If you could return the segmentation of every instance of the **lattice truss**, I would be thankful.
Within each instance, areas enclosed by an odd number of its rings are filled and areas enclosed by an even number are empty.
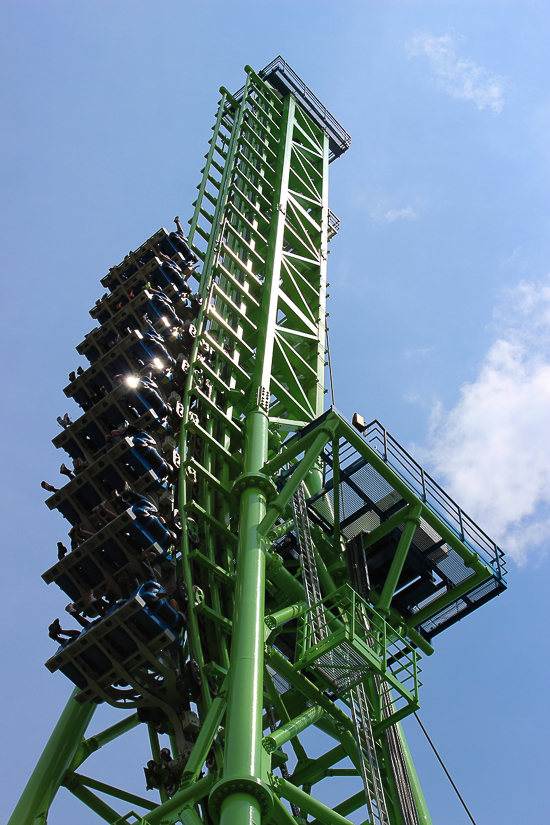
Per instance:
[[[219,360],[208,374],[217,390],[230,396],[233,417],[238,417],[250,400],[246,391],[252,378],[260,379],[262,405],[269,403],[271,419],[309,421],[323,410],[323,391],[327,246],[328,224],[327,185],[328,153],[325,137],[289,96],[282,102],[251,72],[239,103],[224,91],[191,226],[190,237],[196,241],[198,252],[205,262],[203,287],[209,293],[202,336]],[[271,345],[271,328],[274,333],[273,356],[266,361],[266,345]],[[208,245],[205,252],[198,250],[199,235]]]

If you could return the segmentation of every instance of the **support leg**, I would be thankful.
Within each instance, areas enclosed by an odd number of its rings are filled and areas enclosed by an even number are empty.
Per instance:
[[[401,724],[397,723],[396,727],[400,739],[407,770],[420,825],[432,825],[432,822],[423,793],[403,730]]]
[[[220,825],[260,825],[262,804],[271,796],[262,773],[263,648],[264,642],[263,632],[265,579],[265,552],[259,538],[257,528],[266,512],[265,496],[259,488],[253,485],[244,490],[241,497],[240,516],[240,543],[237,561],[237,577],[228,699],[224,778],[211,793],[211,804],[220,808]],[[262,409],[250,413],[247,420],[246,470],[251,473],[258,472],[264,463],[267,450],[267,415]]]
[[[79,691],[75,689],[53,731],[10,819],[7,825],[34,825],[36,819],[42,816],[45,823],[48,809],[79,746],[90,721],[96,708],[95,704],[78,705],[73,696]]]

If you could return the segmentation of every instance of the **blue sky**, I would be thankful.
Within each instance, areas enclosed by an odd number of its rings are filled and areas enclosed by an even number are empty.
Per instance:
[[[62,519],[44,506],[40,480],[56,483],[62,459],[49,442],[57,432],[56,415],[74,412],[61,391],[79,360],[74,348],[94,324],[87,313],[102,292],[99,278],[176,214],[189,218],[221,86],[240,88],[245,63],[259,69],[281,53],[353,137],[350,151],[331,166],[330,205],[343,223],[329,255],[330,329],[337,408],[380,420],[511,555],[508,592],[436,639],[436,654],[424,663],[421,715],[478,823],[544,821],[549,802],[546,777],[548,729],[548,608],[550,357],[547,338],[550,309],[549,252],[549,6],[543,2],[202,2],[4,2],[0,5],[1,203],[4,382],[2,461],[5,590],[1,606],[4,630],[2,820],[6,820],[69,694],[69,684],[59,673],[51,677],[42,664],[53,653],[46,627],[64,608],[63,594],[46,587],[39,576],[55,560],[55,543],[67,533]],[[460,825],[467,818],[412,720],[406,729],[435,824]],[[138,731],[123,758],[109,757],[90,772],[109,781],[115,769],[127,787],[144,794],[139,768],[147,760]],[[62,791],[52,812],[51,822],[97,822]],[[102,710],[98,728],[115,713]]]

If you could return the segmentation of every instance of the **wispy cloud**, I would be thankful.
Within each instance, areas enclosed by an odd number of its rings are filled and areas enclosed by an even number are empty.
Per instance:
[[[400,218],[409,219],[418,219],[418,214],[410,206],[400,209],[394,209],[394,208],[384,211],[384,207],[378,206],[371,210],[370,215],[375,220],[390,223]]]
[[[438,86],[456,98],[472,101],[480,109],[489,108],[495,113],[500,113],[504,105],[505,79],[499,76],[492,76],[484,67],[476,65],[471,59],[457,56],[455,43],[449,34],[438,38],[428,33],[422,33],[413,37],[407,44],[408,57],[425,56],[429,59],[433,71],[436,75]]]
[[[366,193],[362,190],[358,190],[350,196],[349,202],[352,208],[357,209],[361,208],[366,198]]]
[[[523,282],[509,292],[495,314],[495,339],[482,361],[476,381],[463,386],[458,404],[448,413],[437,404],[432,411],[431,448],[428,457],[436,478],[444,478],[448,491],[472,517],[520,563],[524,562],[532,551],[543,552],[550,543],[550,351],[548,340],[550,319],[550,280],[543,283]]]
[[[425,348],[408,349],[404,351],[404,357],[408,360],[420,360],[428,354],[433,351],[434,347],[427,347]]]

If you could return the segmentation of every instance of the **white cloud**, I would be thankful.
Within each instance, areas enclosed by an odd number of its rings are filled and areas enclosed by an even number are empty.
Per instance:
[[[428,456],[436,479],[444,478],[447,491],[473,519],[519,563],[524,562],[533,550],[545,552],[550,543],[550,350],[549,346],[550,300],[550,281],[540,284],[523,282],[506,294],[504,302],[495,313],[496,338],[483,359],[476,380],[462,387],[460,400],[449,413],[436,404],[432,412],[431,448]]]
[[[515,248],[510,256],[503,256],[500,261],[504,264],[511,264],[516,263],[522,249],[521,245]]]
[[[400,218],[411,219],[419,218],[417,214],[410,206],[408,206],[399,210],[395,209],[391,209],[384,211],[383,207],[378,206],[371,210],[370,214],[373,219],[390,223]]]
[[[490,108],[494,113],[500,113],[503,107],[506,84],[504,78],[490,75],[485,68],[478,66],[470,59],[457,56],[453,40],[449,34],[440,37],[436,37],[427,33],[421,33],[412,38],[407,44],[408,57],[419,56],[426,56],[430,61],[432,69],[437,78],[438,86],[456,98],[473,101],[478,109]]]

